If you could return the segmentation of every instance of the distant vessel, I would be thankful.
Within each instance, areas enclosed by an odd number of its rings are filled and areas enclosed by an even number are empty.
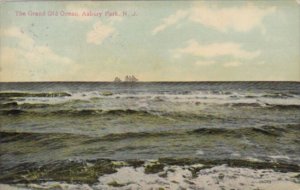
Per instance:
[[[133,75],[129,76],[131,75],[127,75],[126,77],[125,75],[124,81],[122,81],[119,77],[115,77],[114,82],[134,82],[138,82],[138,79]]]
[[[127,75],[124,80],[124,82],[138,82],[138,80],[134,75],[130,76]]]
[[[119,77],[115,77],[114,82],[122,82],[122,81]]]

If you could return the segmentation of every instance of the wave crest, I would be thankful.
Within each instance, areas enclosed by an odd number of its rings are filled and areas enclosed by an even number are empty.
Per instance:
[[[72,95],[66,92],[0,92],[0,97],[67,97]]]

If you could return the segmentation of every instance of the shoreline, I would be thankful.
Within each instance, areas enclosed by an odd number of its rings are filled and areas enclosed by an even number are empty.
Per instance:
[[[39,184],[51,181],[58,181],[67,183],[86,184],[96,184],[100,178],[107,175],[114,175],[125,168],[137,169],[145,175],[156,175],[166,177],[168,172],[172,171],[170,168],[184,169],[188,171],[193,178],[198,178],[203,171],[210,170],[215,170],[212,168],[224,166],[228,168],[239,168],[239,170],[244,170],[261,171],[266,170],[278,173],[291,173],[295,174],[295,178],[300,182],[300,165],[285,163],[261,161],[235,159],[217,160],[208,160],[193,158],[180,158],[176,159],[172,158],[160,158],[156,160],[114,160],[106,159],[84,160],[73,160],[55,161],[42,165],[39,163],[26,163],[17,165],[10,169],[4,170],[2,176],[0,176],[0,183],[7,184],[26,184],[35,183]]]
[[[7,190],[49,189],[81,189],[90,190],[94,189],[98,190],[109,189],[156,189],[160,190],[175,189],[197,189],[214,190],[219,189],[223,190],[238,189],[280,190],[284,189],[297,190],[300,188],[300,172],[279,172],[272,169],[257,169],[242,167],[231,167],[225,164],[212,166],[197,164],[185,165],[188,163],[182,163],[178,164],[172,163],[168,165],[163,164],[157,160],[150,160],[145,162],[137,162],[127,163],[120,161],[112,161],[115,166],[114,172],[107,170],[107,173],[97,177],[93,183],[70,181],[64,181],[54,180],[30,182],[12,184],[10,183],[0,182],[0,189]],[[80,177],[80,173],[73,173],[79,177]],[[91,165],[87,167],[93,167]]]

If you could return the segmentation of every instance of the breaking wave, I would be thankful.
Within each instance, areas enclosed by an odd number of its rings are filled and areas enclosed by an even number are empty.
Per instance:
[[[289,125],[275,126],[267,125],[251,127],[237,128],[221,128],[203,127],[196,129],[192,130],[172,131],[163,131],[135,132],[113,133],[100,136],[90,136],[81,134],[65,133],[43,133],[21,132],[10,132],[0,131],[1,142],[17,141],[24,139],[37,139],[54,136],[58,138],[77,138],[81,137],[88,142],[95,141],[115,141],[127,139],[138,138],[173,137],[187,135],[219,136],[220,135],[225,137],[227,136],[236,137],[252,135],[260,135],[273,137],[277,137],[282,136],[287,133],[300,133],[300,124],[287,124]]]
[[[130,167],[134,168],[143,167],[146,174],[155,174],[164,171],[163,167],[176,166],[184,166],[193,173],[195,178],[199,171],[225,164],[230,167],[260,169],[272,169],[281,172],[299,172],[300,168],[298,165],[281,162],[259,162],[255,161],[234,159],[210,160],[191,158],[185,158],[177,159],[166,157],[158,159],[156,162],[149,166],[149,161],[145,160],[120,160],[122,161],[106,159],[82,160],[68,160],[56,161],[42,165],[30,162],[17,165],[12,170],[4,171],[4,175],[0,175],[0,182],[12,184],[25,183],[25,184],[32,183],[39,183],[55,181],[79,184],[92,184],[97,183],[100,176],[116,173],[120,167]],[[198,167],[194,166],[198,165]]]
[[[70,93],[64,92],[33,92],[0,92],[0,97],[64,97],[73,96]]]
[[[291,125],[278,126],[274,126],[266,125],[258,127],[249,127],[234,129],[236,128],[201,128],[193,130],[191,133],[195,134],[208,135],[216,135],[229,136],[258,135],[272,136],[276,137],[284,135],[284,133],[287,133],[292,131],[294,132],[296,131],[300,132],[300,124],[289,124]]]

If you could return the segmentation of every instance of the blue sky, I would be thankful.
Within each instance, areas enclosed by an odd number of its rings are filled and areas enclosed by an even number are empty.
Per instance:
[[[126,75],[133,74],[143,81],[193,81],[260,80],[285,80],[300,81],[300,5],[295,0],[275,1],[175,1],[171,2],[161,1],[91,2],[66,1],[62,2],[13,2],[1,3],[1,28],[0,81],[112,81],[116,75],[122,78]],[[116,12],[121,15],[126,11],[128,16],[104,16],[107,11],[111,13]],[[101,12],[102,16],[84,16],[83,13],[91,12],[97,14]],[[17,16],[15,11],[23,11],[27,16]],[[51,11],[57,12],[59,16],[48,16]],[[31,16],[33,12],[40,12],[41,16]],[[72,16],[66,14],[77,14]]]

